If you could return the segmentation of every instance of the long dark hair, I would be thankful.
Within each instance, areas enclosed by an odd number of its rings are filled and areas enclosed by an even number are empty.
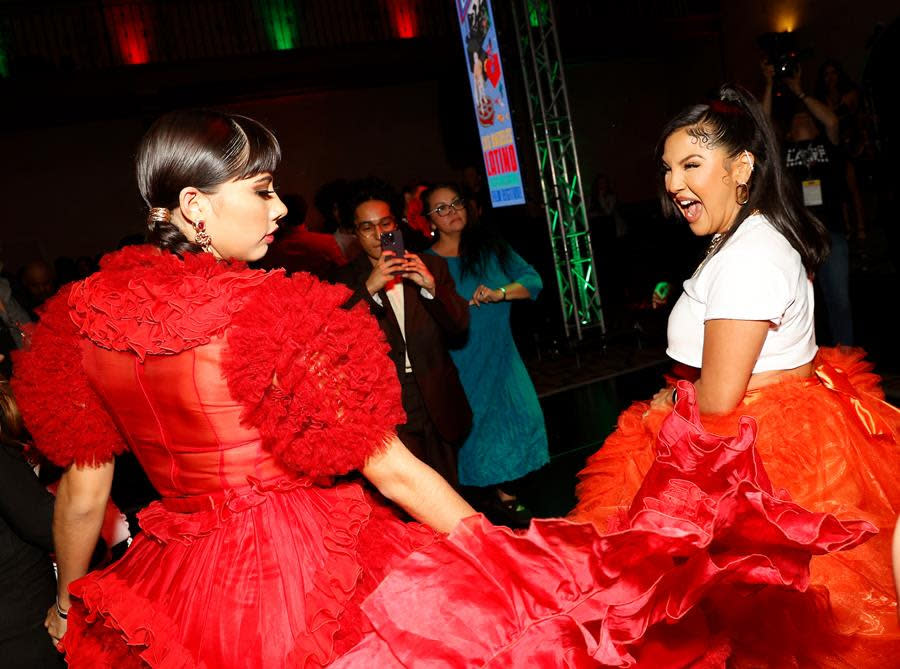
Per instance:
[[[825,73],[827,68],[831,67],[835,69],[838,78],[837,85],[837,91],[842,95],[857,88],[857,87],[844,70],[840,62],[834,59],[827,59],[820,67],[818,71],[814,88],[814,95],[816,99],[826,104],[829,102],[829,92],[827,84],[825,80]]]
[[[391,213],[399,224],[402,220],[403,216],[402,199],[398,192],[388,183],[377,177],[372,176],[356,180],[346,185],[344,193],[339,206],[339,210],[342,224],[349,230],[355,229],[354,221],[357,207],[365,202],[374,201],[380,201],[387,204]]]
[[[28,445],[24,442],[27,438],[23,419],[12,393],[9,382],[4,378],[0,377],[0,444],[24,451]]]
[[[280,146],[272,132],[256,121],[247,117],[208,110],[183,110],[169,113],[159,118],[143,137],[137,152],[136,171],[140,193],[148,208],[164,208],[171,211],[179,206],[180,193],[183,188],[191,186],[211,194],[222,184],[230,180],[247,178],[266,172],[274,172],[281,158]],[[189,242],[174,223],[148,217],[148,241],[174,253],[197,252],[202,250],[199,245]]]
[[[480,216],[471,199],[467,199],[467,222],[461,233],[459,247],[461,276],[482,276],[491,255],[496,255],[503,270],[506,271],[506,265],[511,247],[496,231],[491,224]],[[452,190],[458,197],[466,199],[463,192],[457,184],[450,182],[433,184],[419,195],[423,205],[423,211],[429,211],[432,207],[430,200],[434,193],[440,189]],[[437,214],[430,214],[432,219]]]
[[[755,159],[751,178],[749,182],[749,200],[740,210],[734,224],[725,234],[726,238],[731,236],[752,212],[758,211],[782,234],[799,254],[808,273],[813,273],[824,260],[830,250],[826,228],[801,203],[796,187],[784,168],[779,148],[773,130],[760,105],[750,93],[738,86],[726,84],[720,88],[718,99],[709,103],[691,106],[678,114],[664,127],[656,148],[657,163],[661,165],[666,139],[678,130],[683,129],[710,147],[717,146],[725,150],[729,158],[735,158],[743,151],[749,151]],[[676,208],[665,187],[664,176],[660,175],[659,185],[660,195],[664,213],[671,218],[677,216]],[[725,239],[717,248],[722,249]]]

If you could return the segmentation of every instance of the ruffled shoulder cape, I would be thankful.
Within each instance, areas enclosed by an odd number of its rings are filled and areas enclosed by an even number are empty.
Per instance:
[[[142,360],[148,355],[177,353],[206,343],[223,332],[234,314],[240,310],[249,290],[264,283],[269,276],[264,272],[251,270],[244,264],[219,262],[209,253],[190,254],[180,257],[149,246],[131,246],[106,256],[100,263],[101,271],[74,285],[68,301],[72,319],[79,332],[98,346],[118,351],[131,351]]]
[[[49,301],[31,335],[31,347],[17,356],[15,393],[38,448],[60,466],[106,462],[125,446],[100,398],[90,386],[81,367],[81,346],[88,342],[112,351],[129,352],[142,361],[152,355],[174,355],[226,336],[227,344],[222,371],[233,396],[244,405],[243,421],[260,431],[264,446],[274,452],[288,469],[311,475],[337,475],[361,467],[404,419],[395,369],[387,355],[389,347],[375,320],[362,308],[342,309],[350,294],[347,288],[327,285],[302,272],[289,278],[280,270],[269,272],[252,270],[242,263],[216,261],[211,254],[186,254],[183,258],[146,245],[123,249],[102,259],[100,272],[67,287]]]

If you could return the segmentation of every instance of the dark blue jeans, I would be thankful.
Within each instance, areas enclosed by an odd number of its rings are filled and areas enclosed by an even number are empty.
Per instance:
[[[847,238],[844,234],[831,231],[831,252],[819,270],[816,277],[824,299],[830,338],[829,344],[853,346],[853,326],[849,290],[849,247]]]

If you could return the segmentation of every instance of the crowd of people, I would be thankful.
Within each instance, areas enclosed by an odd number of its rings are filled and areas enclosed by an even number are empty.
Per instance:
[[[511,304],[538,298],[543,278],[491,225],[483,183],[414,183],[400,192],[378,178],[328,183],[313,199],[324,223],[311,230],[302,198],[279,195],[274,186],[282,149],[272,131],[248,117],[212,111],[175,111],[156,120],[139,145],[136,182],[147,209],[147,243],[126,243],[98,263],[73,263],[71,277],[35,263],[1,286],[4,351],[13,382],[0,384],[2,456],[0,576],[17,595],[0,612],[0,651],[12,667],[60,666],[101,667],[720,666],[876,666],[900,652],[892,531],[900,513],[899,419],[859,349],[819,347],[815,335],[814,280],[828,296],[832,337],[844,344],[853,340],[840,295],[847,275],[834,182],[851,171],[834,153],[843,140],[837,107],[851,103],[827,88],[828,102],[812,98],[794,78],[785,83],[797,102],[782,146],[776,139],[770,86],[761,104],[742,88],[725,85],[714,100],[689,107],[669,120],[657,146],[662,207],[710,244],[668,316],[668,353],[677,365],[658,394],[625,410],[615,431],[581,471],[577,505],[567,518],[533,520],[519,496],[522,481],[549,461],[547,434],[538,398],[510,331]],[[99,537],[118,545],[109,498],[126,451],[154,491],[120,554],[96,555]],[[595,188],[596,214],[614,237],[625,231],[608,182]],[[58,469],[54,500],[31,469]]]

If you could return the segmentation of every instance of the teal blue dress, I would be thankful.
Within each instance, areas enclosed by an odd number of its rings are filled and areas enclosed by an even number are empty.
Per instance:
[[[473,412],[473,427],[458,456],[459,481],[462,485],[484,487],[514,480],[540,468],[549,461],[547,435],[542,412],[535,389],[513,339],[510,323],[511,302],[498,302],[470,308],[470,328],[466,346],[450,351]],[[445,257],[459,294],[469,300],[480,283],[495,289],[516,281],[527,288],[533,300],[542,290],[542,281],[537,271],[510,249],[505,272],[496,255],[491,255],[481,276],[462,275],[459,257]]]

